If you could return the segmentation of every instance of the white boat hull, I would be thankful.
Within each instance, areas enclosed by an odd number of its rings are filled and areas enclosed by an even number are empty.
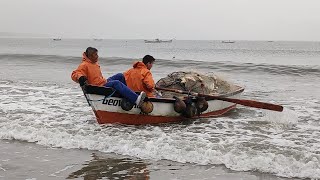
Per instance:
[[[140,108],[135,105],[130,111],[126,111],[121,108],[121,104],[122,98],[113,96],[109,97],[108,96],[91,93],[86,93],[85,95],[96,116],[98,123],[102,124],[109,123],[116,123],[137,125],[142,124],[150,124],[163,123],[178,122],[188,118],[174,111],[174,99],[168,99],[162,98],[158,99],[154,98],[149,98],[149,100],[153,105],[153,110],[150,114],[145,114],[141,112]],[[218,100],[208,100],[208,109],[198,115],[194,116],[190,118],[203,118],[220,116],[227,112],[236,107],[236,104],[224,101]],[[240,87],[235,92],[229,93],[222,97],[239,98],[244,89]]]

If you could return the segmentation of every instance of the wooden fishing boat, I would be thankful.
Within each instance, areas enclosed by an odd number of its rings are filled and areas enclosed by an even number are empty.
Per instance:
[[[223,43],[235,43],[235,41],[228,40],[226,41],[220,41]]]
[[[174,110],[174,104],[177,100],[173,98],[148,98],[148,101],[152,103],[153,107],[153,111],[147,114],[140,111],[142,110],[137,106],[135,104],[132,109],[128,111],[123,110],[120,103],[124,100],[120,95],[115,92],[112,88],[108,88],[89,85],[83,88],[85,97],[92,109],[96,117],[99,124],[112,123],[116,123],[132,125],[153,124],[162,123],[166,123],[179,122],[184,120],[189,119],[180,113],[179,113]],[[244,87],[236,86],[235,90],[231,92],[224,94],[220,94],[214,98],[210,98],[211,96],[205,98],[208,104],[208,108],[204,111],[193,116],[189,118],[193,119],[198,118],[204,118],[220,116],[235,108],[236,104],[232,102],[227,102],[222,98],[239,98],[241,93],[244,91]],[[189,99],[192,105],[196,103],[196,99],[197,98],[193,97]],[[223,100],[216,100],[220,97]]]

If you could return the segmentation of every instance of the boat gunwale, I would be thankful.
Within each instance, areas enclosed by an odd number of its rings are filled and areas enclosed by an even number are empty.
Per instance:
[[[89,91],[89,93],[86,92],[85,94],[92,94],[105,96],[123,98],[119,93],[115,93],[115,91],[113,88],[109,87],[98,86],[88,85],[89,86],[85,87],[86,91]],[[243,92],[244,90],[244,88],[240,86],[236,85],[235,86],[237,89],[234,91],[228,93],[216,95],[212,95],[214,98],[214,96],[219,97],[227,97],[235,95]],[[153,102],[171,103],[175,103],[173,102],[177,101],[173,98],[164,98],[148,97],[148,101]],[[88,89],[93,88],[98,89],[100,90],[95,93],[93,91]],[[193,98],[192,101],[196,101],[196,98]],[[139,92],[135,92],[138,94],[139,94]],[[209,101],[211,101],[210,99]]]

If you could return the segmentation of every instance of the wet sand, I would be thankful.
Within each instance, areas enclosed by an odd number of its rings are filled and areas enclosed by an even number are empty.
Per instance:
[[[7,180],[17,180],[26,179],[30,180],[63,179],[86,179],[90,180],[101,179],[131,179],[138,180],[143,179],[162,180],[166,179],[201,180],[209,179],[212,180],[237,180],[241,179],[246,180],[274,180],[272,179],[284,180],[289,178],[282,178],[268,174],[252,172],[238,172],[229,170],[223,166],[211,166],[209,165],[203,166],[186,163],[180,163],[169,161],[156,161],[136,159],[131,157],[81,149],[71,149],[51,148],[42,146],[32,143],[8,140],[0,140],[0,179]]]

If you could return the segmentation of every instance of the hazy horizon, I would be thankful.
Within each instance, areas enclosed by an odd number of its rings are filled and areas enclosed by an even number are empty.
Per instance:
[[[155,39],[200,40],[245,40],[252,41],[256,40],[267,41],[320,41],[320,13],[319,9],[320,1],[316,0],[303,1],[299,0],[223,0],[164,0],[160,1],[154,0],[110,0],[106,1],[100,0],[57,0],[53,1],[47,0],[0,0],[0,21],[2,25],[0,32],[5,33],[14,33],[25,36],[38,36],[51,38],[76,39]]]
[[[61,38],[62,40],[65,39],[81,39],[88,40],[98,38],[96,39],[109,40],[153,40],[157,38],[153,38],[147,39],[148,38],[141,39],[143,38],[138,39],[132,38],[125,38],[127,39],[121,38],[101,38],[97,37],[93,38],[81,37],[83,38],[75,37],[65,37],[67,38],[61,37],[57,37],[40,34],[41,35],[36,34],[18,33],[13,33],[10,35],[8,35],[6,36],[1,33],[8,33],[6,32],[0,32],[0,39],[3,38],[10,38],[35,39],[48,39]],[[190,41],[229,41],[227,40],[234,41],[267,41],[290,42],[320,42],[319,40],[313,40],[315,41],[307,40],[300,40],[302,41],[296,40],[270,40],[272,39],[266,40],[258,40],[260,39],[255,40],[237,39],[239,40],[229,39],[178,39],[174,38],[173,40]],[[164,40],[171,40],[169,39],[161,39]]]

